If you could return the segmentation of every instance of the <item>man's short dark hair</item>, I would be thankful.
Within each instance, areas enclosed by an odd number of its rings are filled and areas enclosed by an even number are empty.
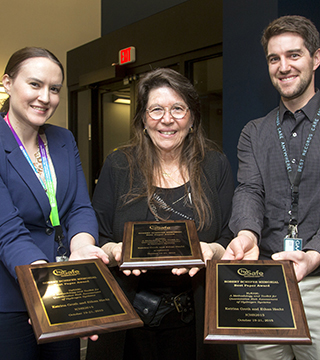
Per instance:
[[[302,16],[294,15],[289,15],[287,16],[283,16],[274,20],[264,29],[263,34],[261,41],[265,54],[268,55],[268,44],[271,37],[285,33],[289,32],[298,34],[303,38],[305,47],[307,48],[311,56],[313,56],[315,52],[320,46],[320,40],[319,33],[317,29],[313,23],[308,19]]]

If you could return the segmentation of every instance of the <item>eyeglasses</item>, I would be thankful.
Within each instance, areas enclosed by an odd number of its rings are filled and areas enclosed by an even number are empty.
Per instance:
[[[188,107],[185,107],[181,105],[175,104],[177,105],[174,105],[169,109],[168,110],[171,115],[174,119],[183,119],[187,113],[189,109]],[[166,109],[160,106],[155,106],[146,110],[151,118],[155,120],[159,120],[162,119],[165,114],[166,110]]]

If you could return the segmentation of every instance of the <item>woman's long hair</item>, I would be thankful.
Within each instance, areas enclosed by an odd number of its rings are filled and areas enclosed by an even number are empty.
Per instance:
[[[150,210],[152,211],[150,204],[154,202],[153,196],[156,190],[154,183],[154,174],[161,175],[161,168],[159,151],[153,143],[149,136],[144,133],[144,123],[146,116],[146,109],[150,91],[157,88],[164,87],[169,87],[179,94],[185,102],[189,108],[192,119],[193,129],[186,137],[182,145],[181,155],[179,161],[180,169],[185,168],[188,170],[192,195],[192,201],[195,211],[198,230],[201,230],[210,225],[212,214],[210,205],[204,192],[201,180],[203,180],[201,164],[204,159],[205,154],[211,147],[218,151],[218,147],[207,140],[201,125],[200,106],[199,96],[190,81],[178,72],[167,68],[160,68],[147,73],[140,81],[138,86],[136,115],[133,117],[132,128],[133,137],[129,143],[119,148],[125,153],[129,161],[130,173],[130,191],[125,197],[125,202],[130,202],[137,198],[146,196]],[[138,188],[133,188],[134,177],[139,171],[142,175],[142,182]]]
[[[31,58],[43,57],[49,59],[55,63],[60,67],[62,74],[62,80],[64,80],[64,70],[63,66],[56,56],[48,50],[43,48],[37,47],[25,47],[13,53],[8,62],[4,74],[8,75],[13,80],[18,74],[23,62]],[[3,103],[1,107],[0,111],[6,113],[9,111],[10,97],[8,97]]]

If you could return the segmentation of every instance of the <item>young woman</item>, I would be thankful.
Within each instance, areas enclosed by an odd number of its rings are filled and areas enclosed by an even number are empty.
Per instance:
[[[98,237],[98,228],[95,215],[91,206],[75,140],[69,130],[45,124],[55,111],[59,103],[59,94],[64,78],[63,67],[57,58],[47,50],[40,48],[24,48],[13,54],[8,63],[2,81],[9,97],[3,106],[0,118],[0,292],[0,350],[1,358],[8,360],[66,359],[75,360],[80,358],[79,339],[51,343],[37,346],[32,328],[28,322],[28,315],[16,277],[15,266],[29,264],[66,260],[68,257],[73,260],[92,257],[100,257],[107,263],[107,255],[94,243]]]

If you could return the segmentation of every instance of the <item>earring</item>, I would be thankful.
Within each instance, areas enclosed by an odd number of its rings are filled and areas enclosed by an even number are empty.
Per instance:
[[[193,133],[194,130],[192,125],[189,129],[189,133]]]
[[[143,130],[143,133],[146,137],[148,135],[147,130],[145,127]]]

